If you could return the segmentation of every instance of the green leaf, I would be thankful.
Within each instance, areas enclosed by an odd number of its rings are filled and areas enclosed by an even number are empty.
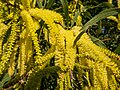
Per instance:
[[[2,82],[3,84],[10,80],[11,78],[8,73],[6,73],[2,80]]]
[[[55,0],[48,0],[48,3],[46,7],[48,9],[53,5],[54,1]]]
[[[97,7],[105,7],[105,6],[110,8],[114,7],[114,5],[108,2],[103,2],[101,3],[96,6],[95,5],[95,9]]]
[[[91,40],[97,45],[103,48],[106,48],[106,45],[99,39],[95,37],[90,35]]]
[[[114,5],[108,2],[103,2],[95,6],[91,7],[91,6],[87,8],[86,9],[85,11],[89,9],[93,9],[99,7],[104,7],[113,8],[114,6]]]
[[[75,38],[73,45],[73,47],[74,47],[76,43],[85,32],[86,31],[81,30],[83,31],[80,31],[79,35]]]
[[[43,7],[42,2],[44,1],[42,0],[37,0],[38,7],[41,8]]]
[[[102,31],[102,24],[101,19],[98,23],[98,29],[96,33],[96,36],[100,36],[99,35]]]
[[[73,26],[77,19],[77,18],[80,14],[80,12],[78,11],[74,13],[76,14],[75,15],[72,21],[71,22],[71,28]]]
[[[120,8],[110,8],[112,9],[108,9],[104,10],[95,16],[84,25],[81,30],[84,32],[86,32],[87,29],[91,26],[95,24],[99,21],[109,16],[116,15],[119,13],[120,13]],[[73,47],[74,45],[75,47],[76,42],[80,39],[81,35],[81,33],[79,33],[75,40],[74,41]]]
[[[4,83],[0,82],[0,90],[3,88],[3,84]]]
[[[120,43],[119,45],[114,51],[115,53],[120,54]]]
[[[68,6],[68,1],[66,0],[60,0],[62,4],[64,13],[65,13],[66,21],[68,24],[69,19]]]

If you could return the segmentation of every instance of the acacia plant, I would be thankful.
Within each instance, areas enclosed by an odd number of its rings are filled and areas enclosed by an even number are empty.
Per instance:
[[[79,16],[78,20],[79,25],[75,25],[73,24],[71,28],[65,28],[64,18],[58,13],[52,10],[45,9],[36,7],[36,0],[0,0],[0,77],[1,81],[0,84],[0,88],[4,90],[10,89],[21,90],[51,90],[55,89],[62,90],[82,89],[89,90],[113,90],[120,89],[120,70],[118,65],[120,65],[120,56],[112,52],[93,43],[91,39],[85,30],[89,27],[89,21],[86,25],[88,25],[86,29],[86,26],[82,26],[82,17]],[[118,9],[111,9],[111,10],[119,12]],[[105,13],[104,10],[101,14]]]

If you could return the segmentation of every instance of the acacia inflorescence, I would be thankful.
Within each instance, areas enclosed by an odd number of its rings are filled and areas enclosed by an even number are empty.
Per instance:
[[[19,2],[20,8],[14,10],[12,6],[7,7],[5,3],[0,1],[0,5],[2,8],[0,14],[0,70],[0,75],[5,75],[3,74],[8,73],[11,77],[17,75],[19,80],[19,75],[22,79],[24,84],[25,81],[25,86],[26,90],[27,90],[34,87],[34,90],[36,90],[40,88],[43,75],[40,73],[44,73],[44,74],[47,78],[47,75],[55,73],[57,78],[56,83],[57,81],[57,84],[56,89],[63,90],[68,90],[74,88],[78,88],[75,83],[74,81],[78,80],[79,85],[80,84],[81,89],[89,88],[91,90],[114,90],[119,89],[120,74],[120,70],[118,65],[120,60],[120,56],[106,49],[100,47],[93,43],[91,39],[87,33],[84,33],[78,41],[74,47],[73,48],[73,43],[75,39],[80,31],[81,27],[79,26],[74,26],[72,29],[68,30],[64,29],[61,25],[64,25],[63,18],[60,14],[50,10],[37,8],[34,8],[30,5],[32,5],[32,0],[19,0],[22,2]],[[46,40],[50,45],[51,47],[47,50],[45,54],[42,53],[42,46],[40,42],[41,37],[40,39],[39,36],[41,35],[37,32],[42,32],[42,33],[47,34],[47,40]],[[81,25],[82,18],[79,16],[78,21],[80,21],[77,25]],[[34,80],[36,81],[37,78],[40,79],[35,87]],[[44,27],[39,24],[40,22],[44,22],[45,27]],[[17,88],[18,84],[14,84],[13,88]],[[87,81],[86,85],[84,85],[83,81]],[[45,33],[44,33],[45,31],[46,30],[49,32]],[[9,10],[11,11],[7,12],[5,12]],[[52,69],[51,70],[52,67],[56,67]],[[43,27],[43,30],[40,28]],[[55,62],[51,64],[51,62]],[[11,1],[7,1],[10,2],[11,4]]]

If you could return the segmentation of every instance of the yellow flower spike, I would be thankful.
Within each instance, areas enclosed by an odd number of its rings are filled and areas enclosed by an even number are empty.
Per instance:
[[[13,24],[11,29],[11,33],[7,43],[6,42],[6,47],[4,48],[5,50],[4,54],[2,55],[0,65],[1,65],[0,69],[0,73],[1,75],[3,71],[5,66],[8,62],[8,61],[10,58],[13,51],[14,45],[14,43],[17,38],[17,34],[18,30],[15,29],[17,29],[17,25],[15,24]]]
[[[56,36],[59,34],[59,28],[58,30],[59,26],[55,23],[59,23],[63,24],[63,19],[61,15],[55,12],[48,10],[44,9],[40,9],[36,8],[37,9],[30,9],[29,12],[31,15],[32,16],[36,18],[37,19],[41,19],[45,21],[45,22],[48,26],[50,31],[49,36],[50,34],[49,39],[51,44],[55,45],[56,41],[56,38],[60,36]],[[46,14],[50,13],[49,14],[49,15]]]
[[[21,13],[22,18],[25,22],[27,31],[29,31],[34,45],[34,49],[35,47],[37,57],[35,58],[40,59],[41,55],[42,55],[41,52],[38,39],[37,37],[37,33],[36,35],[35,30],[36,32],[33,20],[29,13],[25,10],[24,9]]]
[[[55,53],[55,57],[56,61],[55,59],[55,65],[60,67],[62,71],[65,71],[66,69],[64,65],[64,54],[62,50],[60,49],[61,50],[56,50]]]
[[[60,36],[56,38],[57,42],[56,40],[56,49],[55,53],[56,51],[55,57],[56,61],[55,62],[56,66],[59,66],[60,67],[62,71],[71,70],[73,70],[75,61],[75,56],[76,58],[75,52],[76,54],[75,48],[74,50],[72,46],[74,38],[73,33],[72,31],[65,31],[62,27],[58,25],[58,27],[60,31],[59,30],[59,35],[57,36]],[[70,78],[69,71],[68,73],[64,73],[64,78],[62,79],[63,81],[60,80],[59,82],[60,84],[60,88],[67,90],[70,88],[71,88]],[[59,76],[61,76],[60,74]]]
[[[64,82],[65,74],[63,73],[59,73],[59,78],[57,82],[59,85],[59,90],[64,90]]]
[[[9,27],[4,24],[0,22],[0,37],[3,37],[8,29],[8,28]]]
[[[26,58],[22,59],[26,62],[25,63],[29,62],[32,58],[32,56],[33,52],[32,54],[33,50],[32,39],[30,33],[29,34],[30,31],[25,28],[25,30],[23,27],[23,30],[20,36],[20,40],[21,44],[20,42],[21,45],[23,42],[24,45],[20,47],[22,48],[23,46],[25,50],[25,53],[24,50],[23,51],[24,53],[20,53],[24,55],[25,55]],[[28,48],[28,46],[29,46],[29,47]],[[22,52],[22,51],[21,50],[21,52]]]
[[[96,63],[95,65],[96,71],[99,72],[95,74],[98,74],[96,76],[98,77],[100,84],[101,82],[101,87],[105,89],[106,90],[108,90],[108,80],[106,66],[105,68],[104,63]],[[104,81],[104,82],[103,83],[103,81]]]
[[[110,51],[111,50],[104,49],[99,47],[101,51],[103,51],[108,57],[118,60],[120,60],[120,56],[116,54],[115,53]]]
[[[111,77],[108,83],[109,83],[109,86],[111,90],[117,90],[118,88],[117,87],[117,83],[115,78],[114,75],[111,75]]]
[[[72,48],[68,49],[66,49],[65,60],[65,64],[69,69],[73,70],[75,62],[76,54],[76,50]]]
[[[69,90],[71,87],[70,77],[70,73],[68,72],[66,72],[65,75],[65,81],[64,79],[65,86],[65,90]]]
[[[66,51],[65,56],[65,63],[69,69],[73,70],[76,56],[76,52],[75,48],[72,47],[73,45],[74,38],[73,33],[72,31],[67,30],[65,34],[65,40],[66,48],[65,46]]]
[[[53,23],[49,26],[51,27],[50,30],[49,36],[49,40],[52,45],[55,45],[57,41],[56,39],[60,37],[59,36],[58,33],[59,35],[59,30],[56,24],[54,23]]]
[[[65,43],[64,39],[65,41],[64,35],[65,37],[65,31],[60,25],[56,25],[56,29],[59,30],[57,32],[53,32],[56,38],[55,41],[56,39],[55,44],[55,65],[60,67],[62,71],[65,71],[67,68],[64,63],[65,59],[65,52],[64,54],[65,50]],[[51,29],[51,31],[52,31],[52,30]]]
[[[70,48],[74,45],[73,44],[74,39],[73,32],[69,30],[66,30],[65,36],[66,42],[66,48]]]
[[[11,55],[10,62],[8,70],[8,74],[11,76],[14,74],[15,70],[15,61],[17,52],[16,54],[16,52],[19,46],[19,45],[16,44],[13,50],[13,54]]]
[[[36,30],[40,29],[40,26],[38,21],[34,19],[33,18],[35,29]]]
[[[55,20],[55,22],[59,22],[59,23],[63,24],[63,19],[61,15],[60,14],[50,10],[44,9],[40,9],[36,8],[34,9],[30,9],[29,12],[32,16],[38,19],[43,19],[47,25],[48,24],[51,23],[48,21],[51,21],[52,24]],[[48,14],[49,12],[49,16]]]
[[[51,61],[49,60],[54,57],[55,53],[52,53],[45,55],[42,57],[41,58],[41,59],[36,60],[37,65],[38,64],[40,69],[44,69],[46,65],[47,64]]]
[[[19,57],[18,66],[19,64],[18,71],[20,72],[18,72],[20,75],[21,77],[25,72],[26,67],[25,69],[26,54],[26,53],[25,49],[26,51],[25,39],[26,29],[24,29],[21,34],[20,37],[20,49],[19,53],[20,51],[19,55],[20,59]]]
[[[97,72],[93,66],[93,78],[94,82],[93,80],[94,84],[93,90],[101,90],[102,89],[101,86],[101,82],[100,84],[99,80],[97,76]]]
[[[0,22],[0,55],[2,54],[2,46],[3,38],[8,29],[8,27],[4,24]],[[2,56],[0,56],[0,57],[1,57]]]
[[[0,58],[2,53],[3,52],[2,47],[3,38],[0,38]]]
[[[77,18],[76,25],[78,26],[82,25],[82,17],[79,15]]]
[[[59,22],[59,23],[63,24],[63,19],[61,15],[55,12],[48,10],[44,9],[40,9],[36,8],[37,9],[30,9],[29,11],[32,16],[38,19],[41,19],[45,21],[45,22],[48,26],[50,31],[49,36],[50,34],[49,40],[50,38],[50,43],[54,45],[55,45],[56,41],[56,38],[60,36],[57,36],[59,33],[58,25],[56,24],[55,23],[55,22]],[[46,14],[49,13],[49,15]]]
[[[86,33],[84,33],[81,37],[79,41],[77,43],[78,48],[79,52],[79,55],[83,57],[80,57],[80,61],[81,60],[87,63],[87,65],[91,68],[93,68],[93,72],[94,80],[93,79],[94,85],[94,89],[101,90],[103,87],[106,90],[108,90],[108,86],[109,86],[107,74],[108,73],[107,68],[108,68],[112,71],[113,75],[116,75],[114,76],[119,78],[120,74],[119,70],[116,63],[111,60],[111,58],[118,59],[119,56],[113,53],[112,55],[109,50],[104,49],[94,44]],[[85,63],[84,65],[86,65]],[[104,81],[106,82],[103,82]]]

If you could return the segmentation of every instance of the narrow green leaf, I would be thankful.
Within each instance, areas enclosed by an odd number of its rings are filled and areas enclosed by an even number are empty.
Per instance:
[[[43,7],[42,2],[44,1],[42,0],[37,0],[38,7],[41,8]]]
[[[115,53],[120,54],[120,43],[119,45],[114,51]]]
[[[94,7],[107,7],[111,8],[115,6],[114,5],[108,2],[103,2]]]
[[[85,11],[89,9],[93,9],[99,7],[104,7],[113,8],[114,6],[114,5],[108,2],[103,2],[95,6],[91,7],[91,6],[87,8],[86,9]]]
[[[48,9],[53,5],[54,1],[55,0],[48,0],[48,2],[46,8]]]
[[[98,23],[98,29],[96,33],[97,36],[99,36],[99,35],[102,31],[102,22],[101,19]]]
[[[69,19],[68,6],[68,1],[66,0],[60,0],[62,4],[64,13],[65,13],[66,21],[68,24]]]
[[[82,30],[79,34],[74,41],[73,46],[73,48],[76,44],[76,43],[80,38],[83,34],[84,33],[86,32]]]
[[[106,48],[106,45],[99,39],[95,37],[90,35],[91,40],[97,45],[103,48]]]
[[[90,20],[83,26],[82,30],[86,31],[87,30],[89,26],[91,26],[95,24],[99,21],[109,16],[110,16],[118,14],[118,11],[120,14],[120,8],[110,8],[112,9],[107,9],[101,12],[95,16]]]
[[[11,79],[11,78],[8,73],[6,73],[2,80],[2,82],[3,84]]]
[[[71,22],[71,28],[73,26],[77,19],[77,18],[80,14],[80,12],[78,10],[75,14],[75,15],[72,21]]]
[[[4,83],[0,82],[0,90],[3,88],[3,84]]]
[[[81,30],[83,30],[83,32],[87,32],[86,31],[89,27],[90,26],[91,26],[95,24],[99,21],[109,16],[116,15],[119,13],[120,13],[120,8],[110,8],[112,9],[108,9],[104,10],[95,16],[84,25]],[[74,45],[75,47],[76,42],[80,39],[81,35],[81,33],[79,33],[79,34],[74,41],[73,47]]]

